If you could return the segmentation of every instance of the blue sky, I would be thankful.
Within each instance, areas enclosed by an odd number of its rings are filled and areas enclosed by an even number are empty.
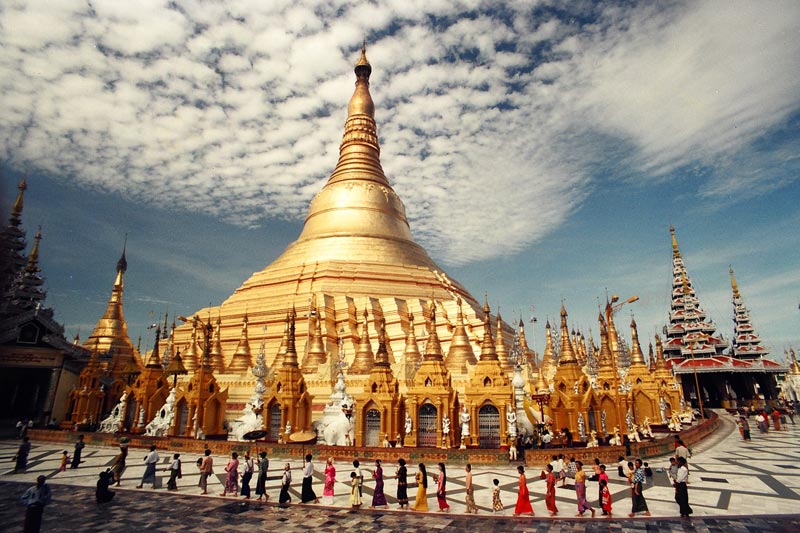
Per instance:
[[[0,7],[0,187],[6,212],[22,172],[30,176],[24,218],[30,242],[37,225],[43,225],[42,262],[50,303],[70,335],[79,330],[84,339],[106,304],[125,232],[129,235],[125,310],[134,342],[152,318],[168,309],[183,314],[223,300],[251,274],[267,265],[299,234],[306,207],[334,167],[353,81],[352,69],[362,37],[366,35],[384,170],[407,208],[414,236],[449,273],[480,299],[485,291],[506,319],[529,318],[535,305],[537,350],[542,348],[544,319],[557,316],[563,297],[573,325],[596,334],[597,301],[608,292],[642,298],[622,312],[623,322],[634,311],[643,339],[662,328],[669,309],[671,254],[668,226],[673,223],[700,301],[726,338],[732,333],[729,265],[733,266],[757,330],[780,359],[785,346],[797,345],[800,295],[799,183],[800,159],[800,4],[735,2],[603,3],[388,1],[353,7],[344,2],[169,2],[153,0],[130,5],[118,2],[9,2]]]

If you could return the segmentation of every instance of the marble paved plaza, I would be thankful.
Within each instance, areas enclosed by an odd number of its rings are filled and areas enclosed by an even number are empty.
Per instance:
[[[516,497],[517,479],[514,466],[476,466],[473,470],[476,501],[482,512],[477,518],[464,516],[464,465],[448,465],[448,499],[453,509],[446,515],[433,512],[424,515],[405,511],[350,511],[348,502],[350,465],[340,463],[333,506],[292,506],[286,510],[274,506],[220,497],[226,458],[215,456],[215,474],[209,485],[209,497],[198,496],[196,457],[184,455],[184,474],[178,494],[165,491],[166,473],[159,472],[158,489],[134,489],[143,471],[144,450],[131,449],[123,483],[113,503],[101,506],[94,503],[92,490],[99,472],[113,460],[117,449],[86,447],[80,469],[57,472],[63,446],[34,443],[26,474],[14,474],[11,460],[19,441],[0,441],[0,484],[3,488],[0,509],[0,530],[20,530],[24,510],[18,503],[19,494],[41,474],[47,475],[55,500],[45,513],[44,531],[220,531],[280,526],[283,533],[311,527],[319,531],[349,530],[354,531],[454,531],[467,529],[505,531],[570,530],[582,529],[669,531],[800,531],[800,513],[800,495],[800,429],[790,424],[787,432],[753,433],[753,442],[743,443],[730,418],[723,418],[723,425],[715,435],[692,450],[690,486],[690,502],[695,512],[690,525],[676,518],[678,511],[665,473],[656,471],[645,493],[653,518],[623,519],[630,507],[627,484],[616,475],[616,468],[609,464],[615,519],[571,519],[576,510],[574,490],[558,488],[559,519],[547,518],[543,500],[544,482],[538,479],[540,465],[528,465],[530,491],[537,519],[511,517]],[[494,477],[500,480],[505,510],[498,516],[490,516],[491,484]],[[280,467],[286,462],[270,457],[270,474],[267,489],[273,500],[277,499]],[[395,507],[394,464],[384,464],[386,491],[391,507]],[[293,500],[299,501],[300,463],[293,463]],[[315,491],[322,496],[322,463],[316,458]],[[367,477],[364,493],[365,507],[370,503],[373,484]],[[666,464],[666,458],[646,458],[656,470]],[[436,510],[435,491],[429,486],[429,508]],[[171,453],[161,450],[162,467],[166,469]],[[588,496],[596,498],[596,483],[588,482]],[[412,500],[417,489],[409,489]]]

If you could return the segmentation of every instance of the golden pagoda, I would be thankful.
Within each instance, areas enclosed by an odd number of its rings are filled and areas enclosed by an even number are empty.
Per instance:
[[[252,364],[252,359],[248,336],[248,317],[246,312],[243,319],[240,339],[227,370],[228,374],[245,374]]]
[[[153,419],[165,403],[170,391],[169,383],[165,376],[159,355],[158,343],[161,331],[157,326],[156,331],[156,341],[153,349],[150,353],[146,364],[143,370],[135,379],[134,383],[126,389],[127,395],[126,405],[134,407],[136,414],[136,423],[129,428],[132,433],[143,433],[146,425]]]
[[[577,415],[581,410],[584,396],[590,389],[588,379],[579,366],[567,325],[567,313],[566,309],[562,303],[561,314],[560,345],[558,364],[552,380],[554,391],[550,399],[550,410],[556,429],[567,428],[578,428]]]
[[[121,256],[117,263],[115,280],[106,310],[85,342],[83,346],[88,349],[96,349],[102,354],[107,354],[111,356],[107,369],[114,381],[107,392],[105,403],[105,411],[109,410],[119,399],[123,391],[127,385],[126,374],[142,370],[142,365],[129,336],[123,312],[124,275],[127,269],[126,246],[124,246]]]
[[[356,396],[355,400],[357,413],[356,422],[355,443],[367,446],[377,446],[380,441],[377,437],[386,437],[391,436],[392,440],[400,432],[400,411],[402,407],[398,381],[393,375],[388,357],[385,339],[385,326],[382,322],[379,332],[379,343],[374,364],[361,394]],[[375,435],[370,434],[370,430],[373,424],[379,428]]]
[[[446,413],[452,422],[451,434],[454,430],[457,401],[457,395],[453,388],[450,373],[444,363],[440,341],[437,331],[435,303],[431,302],[429,308],[428,338],[425,347],[423,359],[406,394],[406,414],[411,420],[411,432],[403,435],[403,446],[437,447],[442,440],[442,419]]]
[[[295,327],[296,313],[293,307],[287,317],[286,351],[280,368],[275,369],[273,378],[269,383],[269,393],[265,395],[264,402],[265,412],[271,415],[264,417],[265,429],[269,435],[284,435],[287,429],[290,437],[293,433],[310,431],[311,425],[311,412],[312,398],[308,391],[304,378],[299,368],[295,343]],[[271,416],[274,411],[279,413],[279,417]]]
[[[311,201],[301,234],[277,259],[245,281],[235,292],[218,306],[196,311],[201,316],[219,316],[219,344],[228,367],[239,343],[241,319],[246,312],[250,320],[268,327],[248,332],[250,342],[265,343],[265,353],[275,356],[266,362],[272,369],[282,368],[284,317],[297,302],[310,302],[308,316],[297,316],[296,335],[309,340],[299,355],[307,385],[320,409],[325,403],[335,378],[324,354],[338,352],[339,337],[343,338],[349,365],[348,384],[356,392],[371,370],[365,343],[377,341],[379,321],[385,321],[387,353],[391,364],[404,358],[393,355],[404,353],[412,315],[423,316],[427,302],[432,300],[449,316],[457,316],[460,304],[464,324],[474,328],[472,340],[459,328],[440,327],[438,333],[447,351],[456,331],[459,335],[455,352],[468,361],[451,370],[462,393],[468,382],[468,367],[479,347],[483,317],[480,305],[470,293],[445,273],[413,239],[404,206],[382,169],[375,117],[375,107],[369,89],[371,69],[364,47],[355,68],[355,90],[350,100],[337,163],[326,184]],[[193,370],[199,350],[190,323],[175,329],[175,347],[181,347],[187,369]],[[216,378],[230,386],[232,406],[245,403],[253,389],[229,368]],[[398,366],[395,371],[403,393],[408,385],[408,372]],[[365,325],[361,315],[366,308],[371,322]],[[510,341],[509,327],[499,328]],[[472,342],[471,358],[464,342]],[[237,413],[230,409],[229,418]]]
[[[647,418],[651,421],[656,421],[660,419],[659,412],[659,387],[654,375],[650,370],[641,349],[636,322],[632,317],[630,326],[632,343],[631,350],[631,363],[627,375],[632,387],[631,394],[635,420],[640,422]]]
[[[60,426],[66,430],[82,424],[94,424],[100,421],[103,408],[103,402],[106,395],[101,386],[101,378],[106,374],[99,360],[99,340],[96,340],[88,362],[79,375],[78,387],[68,393],[68,418]]]
[[[480,357],[474,369],[465,395],[467,408],[470,414],[472,444],[486,448],[495,448],[506,441],[503,436],[507,434],[507,423],[505,414],[509,409],[514,408],[513,391],[507,374],[504,369],[492,337],[490,319],[490,312],[488,301],[484,301],[484,334]],[[495,427],[491,424],[478,424],[481,419],[488,420],[496,420],[500,423]],[[498,325],[502,324],[498,318]],[[498,340],[502,338],[498,333]]]

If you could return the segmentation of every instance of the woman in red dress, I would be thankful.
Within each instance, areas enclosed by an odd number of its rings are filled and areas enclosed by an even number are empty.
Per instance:
[[[437,483],[437,492],[436,494],[440,512],[449,512],[450,507],[446,500],[446,471],[444,463],[438,463],[439,473],[435,479]]]
[[[558,514],[558,510],[556,506],[556,478],[554,474],[552,465],[548,464],[546,468],[548,472],[546,478],[546,485],[547,485],[545,498],[546,506],[550,516],[554,516]]]
[[[514,512],[514,516],[519,516],[523,514],[529,514],[534,517],[534,512],[531,505],[529,497],[529,491],[527,487],[527,481],[524,472],[524,468],[521,464],[517,469],[520,476],[519,479],[519,488],[518,497]]]

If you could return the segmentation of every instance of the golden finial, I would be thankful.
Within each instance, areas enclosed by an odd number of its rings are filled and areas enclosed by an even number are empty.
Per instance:
[[[365,67],[365,69],[361,71],[366,73],[366,77],[369,77],[371,70],[371,66],[366,56],[366,38],[364,38],[362,43],[361,54],[359,59],[355,65],[356,69],[356,74],[359,75],[359,67]]]
[[[730,265],[729,267],[729,271],[731,279],[731,283],[733,292],[734,299],[740,297],[739,289],[738,288],[738,284],[734,275],[734,271]]]
[[[41,230],[41,226],[39,226],[36,234],[35,235],[35,240],[34,245],[29,255],[28,260],[28,271],[34,271],[38,270],[39,248],[39,244],[42,237]]]
[[[10,225],[18,226],[21,222],[21,215],[23,208],[24,196],[24,192],[27,188],[26,177],[22,177],[24,178],[19,182],[18,187],[18,194],[16,199],[13,205],[10,220]]]
[[[679,250],[677,240],[675,234],[674,226],[670,225],[670,231],[672,243],[674,257],[678,258],[682,256]]]

